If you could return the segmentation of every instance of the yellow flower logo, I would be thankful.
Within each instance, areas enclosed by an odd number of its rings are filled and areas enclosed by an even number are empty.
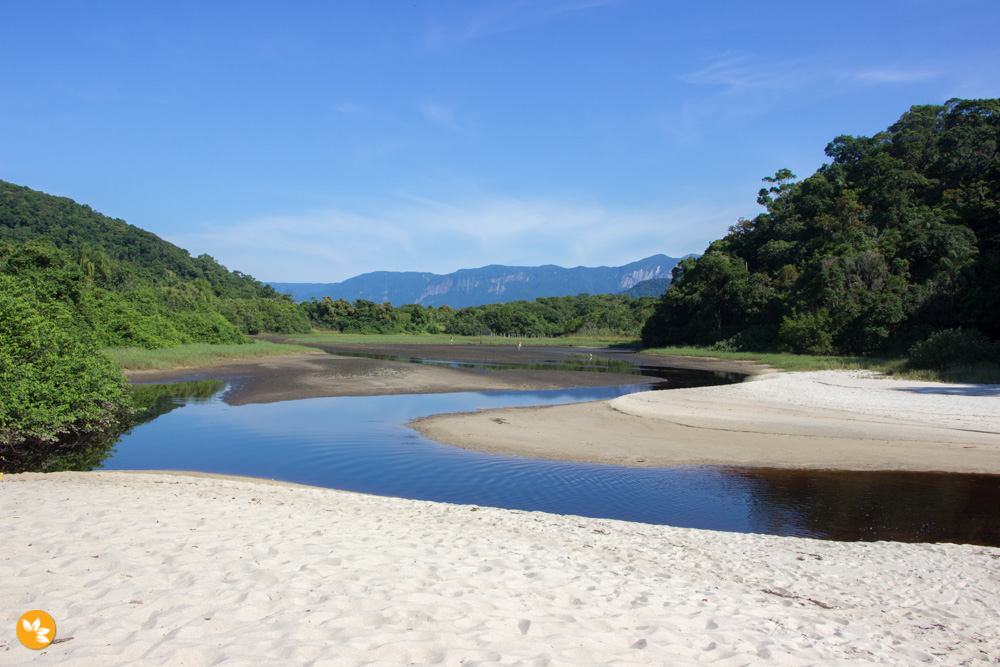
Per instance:
[[[32,610],[22,615],[18,621],[16,631],[18,638],[25,647],[32,649],[42,649],[49,645],[55,637],[56,627],[53,618],[44,611]]]

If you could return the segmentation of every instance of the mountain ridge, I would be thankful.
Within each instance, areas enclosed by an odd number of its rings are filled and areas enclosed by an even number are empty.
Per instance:
[[[417,303],[424,306],[448,305],[455,308],[549,297],[622,292],[650,279],[669,279],[671,270],[681,259],[658,254],[622,266],[578,267],[566,268],[551,264],[532,267],[494,264],[471,269],[460,269],[449,274],[379,271],[362,274],[337,283],[313,283],[265,282],[280,292],[291,294],[296,301],[304,301],[326,297],[354,301],[358,299],[402,305]]]

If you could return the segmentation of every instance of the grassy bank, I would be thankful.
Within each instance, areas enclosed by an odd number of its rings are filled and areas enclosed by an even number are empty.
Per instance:
[[[194,344],[155,350],[134,347],[122,348],[106,348],[101,350],[124,370],[167,370],[177,368],[195,368],[216,366],[236,361],[241,361],[292,354],[322,354],[318,349],[295,345],[280,344],[264,341],[257,341],[253,344]]]
[[[907,368],[907,359],[900,357],[825,356],[784,353],[725,352],[708,348],[678,346],[663,348],[650,348],[641,351],[658,354],[707,357],[751,361],[789,372],[828,370],[867,370],[881,373],[901,379],[958,383],[1000,384],[1000,366],[987,364],[953,366],[943,371]],[[592,347],[639,348],[641,344],[637,339],[626,337],[602,336],[564,336],[552,338],[516,338],[465,336],[453,336],[446,334],[354,334],[334,332],[322,332],[288,337],[288,342],[335,344],[381,343],[392,344],[477,344],[507,346],[516,346],[519,341],[525,346]]]
[[[868,370],[882,373],[901,379],[957,383],[1000,384],[1000,366],[986,363],[982,364],[953,366],[943,371],[906,368],[906,358],[890,358],[843,356],[824,356],[783,353],[726,352],[705,348],[679,347],[651,348],[642,351],[657,354],[707,357],[751,361],[787,371],[852,370]]]
[[[477,344],[505,346],[516,346],[519,341],[525,346],[557,346],[561,347],[574,346],[601,347],[612,346],[639,346],[639,340],[629,337],[601,336],[563,336],[556,338],[524,338],[491,336],[454,336],[447,334],[359,334],[332,332],[315,333],[291,336],[286,339],[290,342],[336,344],[381,343],[400,344]]]
[[[287,343],[277,343],[260,340],[251,345],[195,344],[157,350],[138,348],[106,348],[102,351],[125,370],[161,370],[208,367],[239,361],[291,354],[321,353],[318,349],[293,343],[350,344],[374,343],[397,344],[435,344],[516,346],[519,341],[525,346],[590,347],[639,347],[639,341],[625,337],[601,336],[567,336],[555,338],[516,338],[465,336],[453,336],[445,334],[346,334],[332,331],[287,337]],[[954,366],[942,371],[906,368],[906,358],[801,355],[786,353],[725,352],[708,348],[678,346],[646,349],[642,352],[669,355],[692,356],[751,361],[786,371],[850,370],[870,370],[903,379],[959,383],[1000,384],[1000,366],[989,364]]]

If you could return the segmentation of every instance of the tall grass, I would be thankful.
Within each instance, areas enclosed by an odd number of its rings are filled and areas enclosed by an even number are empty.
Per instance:
[[[536,338],[489,336],[453,336],[449,334],[359,334],[332,332],[319,332],[292,336],[285,339],[292,342],[334,344],[381,343],[392,344],[477,344],[507,346],[516,346],[519,341],[525,346],[639,346],[639,340],[633,337],[615,336],[563,336],[552,338],[542,337]]]
[[[207,367],[238,361],[301,353],[323,353],[318,349],[290,343],[347,344],[370,343],[401,344],[475,344],[516,346],[519,340],[525,346],[561,346],[638,348],[640,344],[635,338],[616,336],[565,336],[554,338],[517,338],[466,336],[453,336],[446,334],[346,334],[332,331],[287,337],[288,343],[276,343],[260,340],[251,345],[195,344],[157,350],[138,348],[106,348],[102,351],[125,370],[162,370]],[[989,363],[953,366],[941,371],[906,368],[906,358],[801,355],[786,353],[729,352],[697,347],[676,346],[646,349],[642,352],[669,355],[707,357],[755,362],[786,371],[849,370],[869,370],[902,379],[959,383],[1000,384],[1000,366]]]
[[[651,348],[643,351],[657,354],[708,357],[723,359],[751,361],[787,371],[844,370],[869,370],[887,373],[900,372],[905,364],[905,359],[849,356],[829,356],[783,353],[761,353],[720,351],[715,349],[686,346],[675,346],[662,348]]]
[[[321,354],[321,350],[297,345],[280,344],[264,341],[257,341],[253,344],[191,344],[178,347],[153,350],[135,347],[121,348],[104,348],[102,351],[124,370],[167,370],[179,368],[192,368],[209,367],[239,361],[293,354]]]

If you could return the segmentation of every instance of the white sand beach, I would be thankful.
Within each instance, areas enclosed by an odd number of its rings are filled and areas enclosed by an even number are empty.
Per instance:
[[[893,380],[867,372],[821,371],[801,373],[769,373],[739,384],[641,393],[596,403],[489,410],[472,413],[439,415],[416,421],[411,425],[429,437],[447,444],[484,451],[552,459],[649,466],[703,464],[818,469],[923,471],[1000,474],[1000,386],[951,384]]]
[[[1,664],[152,665],[280,664],[351,665],[447,664],[596,665],[611,664],[830,665],[860,662],[954,665],[1000,661],[1000,549],[948,544],[850,543],[726,533],[386,498],[232,478],[142,473],[96,472],[8,475],[0,483],[0,529],[4,535],[0,565],[0,660]],[[47,611],[57,621],[57,643],[37,652],[23,647],[14,636],[15,621],[32,608]]]
[[[997,664],[1000,655],[1000,548],[950,544],[853,543],[717,532],[378,497],[262,481],[190,474],[91,472],[7,475],[0,482],[0,583],[0,664],[100,665],[399,665],[403,664],[680,665]],[[587,429],[610,457],[678,457],[662,434],[690,433],[701,456],[712,442],[741,440],[710,455],[759,462],[813,462],[827,449],[844,465],[904,469],[918,465],[997,470],[997,388],[906,383],[835,373],[783,375],[741,385],[637,395],[602,403],[441,417],[441,423],[458,420],[480,447],[499,441],[501,450],[520,439],[490,435],[490,425],[531,435],[519,438],[547,447],[573,429]],[[56,643],[34,652],[20,645],[13,628],[21,613],[46,610],[57,622]],[[601,419],[617,419],[618,439],[601,441]],[[635,442],[660,446],[659,454],[628,450]],[[782,447],[754,447],[782,435]]]

